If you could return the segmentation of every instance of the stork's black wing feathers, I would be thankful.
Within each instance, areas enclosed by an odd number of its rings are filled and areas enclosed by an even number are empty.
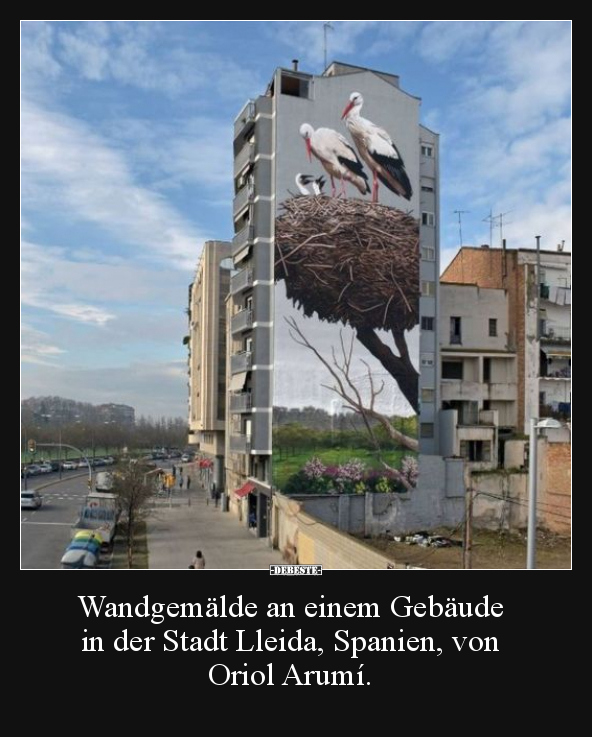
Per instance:
[[[412,187],[404,166],[402,158],[396,158],[382,155],[372,151],[372,156],[380,166],[388,172],[401,186],[402,192],[395,189],[389,181],[378,173],[379,180],[389,189],[409,200],[411,199],[413,192]]]

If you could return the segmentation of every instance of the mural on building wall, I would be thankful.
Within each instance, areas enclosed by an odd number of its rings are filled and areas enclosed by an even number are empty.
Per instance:
[[[419,223],[409,204],[414,192],[401,153],[389,132],[359,115],[365,100],[359,92],[352,92],[343,109],[342,121],[329,119],[319,128],[304,120],[292,132],[304,139],[299,159],[292,156],[278,164],[284,179],[296,183],[296,192],[289,188],[278,208],[275,231],[276,322],[276,331],[286,330],[296,351],[292,377],[294,382],[316,381],[322,367],[321,392],[311,385],[309,406],[291,406],[286,382],[280,382],[274,400],[274,484],[288,493],[348,493],[410,491],[417,483],[418,350],[409,350],[408,335],[419,323]],[[331,335],[317,329],[320,324],[332,326]],[[397,414],[403,402],[408,412]],[[291,309],[281,309],[287,299]],[[331,125],[342,126],[342,134]]]

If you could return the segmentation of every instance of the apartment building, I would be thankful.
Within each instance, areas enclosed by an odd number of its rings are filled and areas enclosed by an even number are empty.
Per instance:
[[[509,298],[505,289],[482,288],[476,285],[447,282],[440,285],[440,343],[442,409],[440,414],[442,455],[462,457],[473,469],[493,469],[499,465],[499,441],[516,431],[517,419],[517,356],[509,341]]]
[[[193,282],[190,286],[188,311],[189,325],[188,345],[189,379],[189,444],[194,445],[207,465],[209,470],[206,481],[209,486],[215,483],[218,490],[224,489],[225,477],[224,466],[226,403],[226,302],[229,293],[232,269],[231,243],[222,241],[207,241],[204,245]]]
[[[565,252],[561,243],[555,251],[544,249],[514,249],[482,247],[462,247],[441,277],[442,289],[446,283],[475,285],[481,288],[505,290],[508,302],[508,349],[516,354],[517,397],[516,426],[518,432],[529,433],[529,418],[551,416],[567,422],[571,417],[571,253]]]
[[[307,74],[295,62],[292,69],[277,68],[265,93],[245,105],[234,122],[234,235],[231,250],[234,268],[227,305],[228,371],[226,490],[233,508],[261,536],[268,535],[271,491],[279,482],[273,468],[273,406],[292,408],[317,407],[333,417],[335,403],[326,366],[312,352],[312,348],[331,350],[351,341],[351,375],[363,394],[383,382],[380,411],[389,416],[419,414],[420,452],[439,453],[437,412],[440,402],[438,355],[439,227],[439,135],[419,123],[420,99],[401,89],[398,76],[338,62],[330,65],[322,75]],[[385,153],[363,148],[360,125],[375,133],[383,127],[391,141]],[[376,219],[375,240],[359,230]],[[381,219],[392,221],[392,233],[385,234]],[[358,241],[365,259],[354,252]],[[391,248],[395,235],[398,239],[399,249]],[[306,227],[318,230],[308,238]],[[333,234],[341,227],[341,242]],[[301,241],[290,246],[292,235]]]

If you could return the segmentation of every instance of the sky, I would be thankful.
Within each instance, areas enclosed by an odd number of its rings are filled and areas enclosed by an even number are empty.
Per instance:
[[[186,295],[204,240],[232,238],[232,122],[246,101],[264,92],[275,68],[299,58],[301,70],[319,74],[324,68],[323,21],[39,22],[23,21],[21,27],[21,396],[58,395],[81,401],[126,403],[148,416],[187,416]],[[327,58],[400,75],[402,89],[422,98],[421,123],[441,134],[441,243],[443,268],[461,243],[457,211],[462,211],[462,243],[468,246],[491,242],[488,216],[503,214],[503,234],[509,247],[533,247],[538,234],[543,248],[553,249],[562,241],[571,250],[571,23],[567,21],[333,21],[327,33]],[[492,230],[494,247],[500,245],[499,217]]]

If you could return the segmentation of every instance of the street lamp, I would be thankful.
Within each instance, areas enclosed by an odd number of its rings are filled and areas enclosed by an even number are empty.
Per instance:
[[[539,421],[537,418],[530,418],[530,425],[529,458],[529,493],[528,516],[527,539],[527,569],[536,569],[536,516],[537,494],[537,471],[538,429],[560,429],[562,426],[560,422],[552,418],[547,418]]]

